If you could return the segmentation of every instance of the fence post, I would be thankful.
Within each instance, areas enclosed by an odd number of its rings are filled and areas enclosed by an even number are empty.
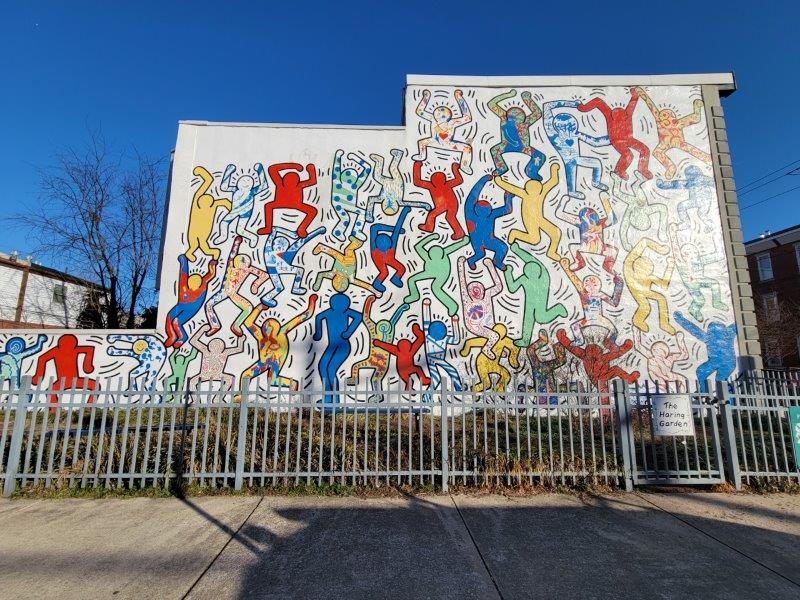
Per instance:
[[[736,490],[742,490],[741,474],[738,454],[736,446],[736,438],[732,413],[733,409],[730,403],[729,393],[726,381],[717,381],[717,398],[721,415],[722,429],[724,441],[726,475],[728,480],[734,484]]]
[[[623,477],[625,489],[627,492],[633,491],[633,475],[632,466],[633,462],[632,451],[630,424],[628,416],[628,405],[627,382],[620,386],[619,380],[613,380],[613,390],[617,415],[617,421],[620,433],[620,439],[623,463]]]
[[[14,492],[16,488],[16,476],[18,470],[27,413],[27,405],[31,387],[31,376],[26,376],[21,378],[20,386],[17,391],[17,401],[14,424],[11,437],[9,453],[8,452],[3,493],[4,497],[10,497]],[[11,403],[12,393],[8,394],[8,402]]]
[[[250,378],[245,378],[241,383],[240,409],[238,429],[236,462],[234,488],[237,491],[241,490],[243,483],[243,476],[245,455],[246,436],[248,417],[248,409]]]
[[[449,393],[446,378],[442,378],[440,392],[441,436],[441,450],[442,472],[442,492],[449,492],[449,429],[448,413]]]

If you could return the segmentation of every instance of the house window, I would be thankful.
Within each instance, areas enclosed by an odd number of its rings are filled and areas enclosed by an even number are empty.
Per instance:
[[[780,311],[776,292],[771,292],[769,293],[763,294],[762,299],[764,314],[768,321],[776,321],[780,319]]]
[[[53,289],[53,302],[61,305],[65,305],[66,301],[66,288],[64,283],[55,283]]]
[[[777,340],[773,338],[766,339],[765,345],[766,363],[768,367],[778,367],[782,366],[782,358],[779,351],[779,345]]]
[[[769,253],[764,253],[757,255],[756,259],[758,268],[759,280],[764,281],[773,280],[773,272],[772,268],[771,257]]]
[[[800,270],[800,243],[794,245],[796,262],[798,269],[799,272]]]

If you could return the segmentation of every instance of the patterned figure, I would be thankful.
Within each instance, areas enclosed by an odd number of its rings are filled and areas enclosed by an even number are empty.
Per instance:
[[[258,244],[258,236],[248,230],[247,224],[252,215],[256,197],[269,189],[263,167],[260,163],[255,163],[254,168],[258,177],[258,182],[255,182],[252,176],[245,174],[238,177],[234,186],[231,181],[231,177],[236,171],[235,165],[229,164],[226,168],[221,183],[221,190],[232,194],[232,207],[229,213],[222,220],[219,227],[219,232],[214,241],[218,246],[228,240],[230,233],[231,227],[235,221],[234,230],[238,236],[248,240],[249,246],[255,248]]]
[[[498,177],[494,177],[494,182],[505,191],[522,199],[521,216],[525,230],[513,229],[508,233],[508,244],[510,245],[517,241],[525,242],[535,246],[539,244],[542,232],[546,233],[550,239],[546,255],[554,261],[559,261],[561,257],[558,252],[558,247],[561,237],[561,231],[558,226],[547,219],[544,215],[544,205],[548,194],[557,186],[560,167],[558,163],[552,163],[550,172],[550,176],[547,182],[542,183],[536,180],[528,180],[522,189]]]
[[[183,392],[185,388],[186,373],[190,365],[198,355],[198,350],[193,345],[193,338],[186,344],[192,348],[188,353],[182,350],[173,350],[168,358],[168,362],[170,366],[170,374],[164,379],[164,389],[172,392]],[[171,393],[166,398],[166,402],[173,402],[180,399],[175,393]]]
[[[543,120],[545,131],[553,146],[564,162],[568,195],[581,200],[585,198],[582,192],[577,191],[576,178],[578,167],[590,168],[592,172],[592,186],[602,191],[607,191],[607,186],[601,182],[602,168],[602,163],[595,157],[584,156],[580,154],[580,141],[595,147],[604,146],[610,143],[607,136],[594,137],[579,130],[577,118],[568,113],[553,114],[553,109],[564,108],[579,108],[580,102],[576,100],[560,100],[545,103],[543,109]]]
[[[330,404],[338,401],[339,383],[338,372],[351,352],[350,338],[362,321],[362,315],[350,307],[350,299],[346,294],[336,293],[330,297],[328,309],[318,314],[315,319],[313,341],[318,342],[322,341],[323,323],[327,328],[327,336],[328,342],[318,362],[318,369],[324,390],[331,393],[327,393],[324,398],[324,403]]]
[[[492,349],[499,340],[499,335],[492,327],[495,322],[494,308],[492,298],[503,290],[502,283],[491,259],[484,259],[484,263],[491,276],[493,283],[492,287],[487,290],[481,282],[477,281],[467,283],[466,276],[466,258],[462,256],[458,260],[458,271],[462,302],[465,319],[465,326],[468,331],[476,336],[487,340],[487,344],[483,347],[483,351],[490,359],[494,360],[495,356]]]
[[[242,352],[245,347],[245,337],[239,337],[233,346],[228,347],[222,339],[215,338],[206,344],[200,340],[201,334],[210,335],[211,327],[207,324],[197,330],[190,343],[198,349],[201,355],[200,371],[188,380],[188,389],[197,391],[199,383],[206,382],[218,382],[222,384],[219,393],[223,394],[233,388],[235,380],[234,375],[226,372],[225,367],[229,357]],[[258,309],[253,310],[250,314],[260,311],[261,304]]]
[[[424,372],[422,368],[414,362],[415,355],[425,342],[425,335],[419,324],[415,323],[412,326],[412,331],[415,337],[413,342],[407,339],[402,339],[396,344],[392,344],[378,339],[374,340],[374,344],[379,348],[384,350],[395,356],[396,362],[396,368],[399,376],[405,384],[405,391],[413,390],[413,383],[411,377],[415,374],[419,380],[421,385],[426,386],[430,384],[431,380]]]
[[[410,207],[428,210],[429,206],[423,202],[404,200],[405,183],[399,165],[403,155],[403,150],[395,148],[390,150],[392,158],[389,164],[389,176],[384,175],[384,158],[379,154],[370,154],[370,159],[375,163],[372,172],[372,178],[381,187],[378,192],[367,199],[366,221],[371,224],[374,220],[374,213],[376,204],[380,204],[384,213],[388,216],[396,214],[401,207]]]
[[[504,276],[508,292],[515,293],[522,288],[524,295],[523,320],[521,337],[515,342],[517,346],[527,347],[530,343],[535,323],[548,324],[558,317],[567,317],[567,311],[563,304],[558,303],[548,309],[548,303],[550,288],[550,277],[548,272],[538,260],[531,254],[525,251],[517,241],[510,248],[520,259],[523,263],[523,274],[515,279],[511,269],[506,269]]]
[[[301,283],[305,272],[303,267],[294,265],[294,259],[303,246],[314,238],[325,233],[325,227],[320,227],[303,237],[298,234],[279,226],[273,226],[272,230],[264,244],[264,266],[273,286],[271,291],[261,298],[261,302],[268,307],[274,307],[278,304],[275,299],[285,288],[281,277],[288,274],[293,274],[291,293],[297,295],[304,295],[307,290]]]
[[[213,259],[219,259],[220,250],[209,246],[208,239],[212,229],[217,208],[222,207],[230,211],[232,206],[231,201],[224,199],[216,199],[207,192],[213,182],[213,177],[204,167],[198,166],[193,170],[194,175],[202,178],[202,183],[195,193],[192,201],[187,232],[188,248],[185,254],[189,262],[194,262],[196,257],[196,251],[199,250]]]
[[[451,272],[450,256],[467,244],[469,240],[465,237],[446,246],[432,245],[432,241],[441,239],[438,234],[429,234],[415,244],[414,249],[423,262],[423,270],[413,275],[408,281],[409,293],[402,301],[407,304],[411,304],[420,299],[419,284],[425,281],[431,281],[430,288],[431,292],[445,307],[451,317],[458,313],[458,305],[444,289],[450,278]]]
[[[531,368],[531,374],[537,392],[559,391],[559,383],[556,377],[557,370],[566,364],[566,351],[564,346],[551,342],[549,335],[545,329],[540,329],[538,338],[526,348],[526,352]],[[559,396],[540,396],[538,400],[539,404],[558,404]]]
[[[579,346],[569,340],[564,331],[560,328],[556,335],[559,342],[566,350],[581,360],[587,377],[592,385],[601,393],[608,393],[608,381],[615,378],[619,378],[631,383],[635,382],[640,375],[638,371],[629,373],[618,366],[611,366],[611,362],[621,357],[633,348],[632,340],[626,340],[620,345],[608,338],[604,340],[602,349],[598,344],[589,344],[584,347]],[[602,397],[603,404],[608,404],[608,397]]]
[[[602,283],[599,277],[592,274],[587,276],[581,281],[569,267],[569,259],[564,258],[560,263],[564,271],[579,294],[584,314],[584,318],[572,324],[571,329],[577,346],[584,345],[584,335],[583,330],[588,327],[602,327],[605,331],[605,335],[612,343],[616,343],[617,330],[613,323],[603,313],[603,302],[613,307],[618,307],[623,289],[623,281],[618,275],[614,274],[614,289],[612,297],[601,291]]]
[[[166,356],[166,351],[163,343],[156,336],[111,334],[107,339],[110,345],[107,349],[108,356],[119,356],[135,359],[138,364],[129,374],[128,378],[130,390],[153,390],[160,371],[164,364]],[[117,343],[124,343],[127,347],[118,347]]]
[[[329,279],[334,290],[341,292],[346,291],[351,284],[363,288],[379,297],[383,294],[367,282],[357,278],[357,262],[356,251],[364,244],[362,239],[351,236],[348,244],[342,253],[320,242],[313,250],[313,255],[323,253],[333,258],[334,262],[329,270],[319,272],[312,286],[313,291],[319,291],[323,280]]]
[[[597,97],[577,107],[580,112],[587,112],[596,109],[602,114],[607,124],[608,137],[612,146],[620,155],[614,170],[614,173],[623,179],[628,180],[627,170],[633,159],[632,149],[639,154],[638,171],[647,179],[652,179],[652,174],[649,170],[649,149],[645,144],[633,137],[633,116],[639,97],[637,88],[630,88],[631,99],[625,108],[618,107],[610,108],[601,98]]]
[[[239,292],[250,275],[255,278],[251,285],[251,293],[258,294],[262,285],[267,281],[268,277],[266,273],[253,265],[250,257],[238,252],[243,238],[236,236],[226,263],[223,279],[220,287],[205,306],[206,316],[211,327],[208,335],[213,335],[221,329],[221,324],[216,312],[217,305],[229,299],[238,307],[239,313],[231,325],[231,331],[237,336],[243,336],[241,326],[247,316],[253,309],[252,303]]]
[[[309,319],[313,315],[318,297],[315,293],[309,297],[306,310],[282,325],[277,319],[270,317],[264,320],[261,326],[256,325],[256,321],[265,307],[262,303],[256,307],[245,322],[246,329],[252,334],[258,345],[258,360],[243,371],[240,377],[240,385],[246,381],[257,377],[266,372],[270,387],[287,387],[294,391],[299,389],[299,381],[280,374],[289,354],[289,345],[288,334],[297,327]]]
[[[389,362],[389,353],[375,345],[375,340],[389,342],[393,339],[395,327],[401,316],[409,308],[409,304],[403,304],[397,308],[388,320],[384,319],[377,322],[371,319],[371,312],[376,296],[369,296],[366,300],[362,311],[363,321],[368,331],[370,340],[368,357],[356,363],[351,367],[350,376],[346,381],[346,385],[353,386],[357,385],[360,371],[364,369],[372,369],[370,380],[372,391],[377,392],[381,390],[383,381],[388,370]],[[379,397],[374,393],[369,400],[374,401]]]
[[[480,195],[486,183],[491,179],[489,175],[484,175],[473,187],[465,201],[464,210],[466,222],[469,233],[469,241],[473,250],[473,254],[467,261],[471,269],[475,269],[478,261],[486,256],[486,249],[491,250],[494,255],[494,265],[499,269],[505,269],[504,261],[508,250],[507,244],[495,235],[495,225],[497,219],[510,213],[512,209],[512,196],[506,193],[504,205],[493,209],[488,201],[480,199]]]
[[[715,373],[717,381],[725,381],[732,375],[736,367],[735,341],[736,337],[736,325],[732,324],[727,326],[717,321],[710,322],[705,331],[691,322],[679,312],[675,312],[674,317],[676,322],[702,343],[706,345],[708,360],[699,366],[696,371],[696,376],[700,384],[701,392],[708,392],[707,380]]]
[[[438,389],[441,382],[441,370],[449,376],[454,390],[459,391],[463,389],[460,377],[455,367],[448,361],[446,355],[448,346],[460,344],[459,320],[457,314],[451,317],[452,335],[448,331],[447,325],[440,320],[432,320],[430,299],[426,298],[423,302],[423,331],[425,339],[425,349],[427,365],[431,380],[430,389]],[[430,401],[429,394],[425,401]]]
[[[288,162],[271,165],[268,169],[269,176],[275,186],[275,198],[264,205],[264,226],[257,230],[257,234],[266,235],[271,234],[274,211],[278,209],[297,210],[305,216],[297,229],[297,235],[302,238],[306,237],[308,227],[316,216],[318,211],[315,207],[303,201],[304,190],[317,184],[317,174],[315,166],[311,164],[306,165],[307,178],[301,179],[300,174],[304,170],[301,164]],[[283,170],[288,172],[282,174]]]
[[[577,271],[583,268],[586,264],[583,253],[600,255],[604,256],[603,269],[613,275],[613,269],[618,252],[617,248],[605,242],[605,229],[617,223],[617,219],[607,194],[601,194],[600,197],[604,213],[602,217],[594,208],[586,206],[581,208],[577,214],[565,212],[569,198],[565,197],[556,210],[556,216],[560,219],[578,227],[580,241],[575,244],[570,244],[569,249],[574,261],[569,265],[570,270]]]
[[[676,172],[676,167],[673,161],[668,157],[667,152],[672,149],[678,149],[711,166],[711,158],[709,154],[686,142],[684,130],[686,127],[700,122],[704,103],[698,99],[693,102],[693,113],[679,118],[672,109],[659,109],[642,87],[637,87],[638,94],[647,105],[655,118],[659,141],[652,154],[666,169],[665,175],[666,179],[672,179]]]
[[[380,292],[384,292],[386,288],[383,282],[389,275],[388,267],[391,266],[395,272],[390,281],[397,287],[402,287],[402,278],[405,273],[406,268],[395,256],[400,234],[405,232],[403,225],[410,209],[404,206],[396,222],[393,226],[377,223],[370,226],[370,252],[373,262],[379,273],[372,283],[373,287]]]
[[[629,231],[631,227],[645,234],[653,225],[652,217],[656,217],[655,227],[660,241],[666,241],[664,226],[667,222],[667,206],[661,203],[650,204],[642,186],[647,179],[639,171],[635,171],[635,180],[631,185],[632,194],[622,191],[621,179],[617,174],[612,172],[610,176],[612,181],[612,195],[618,200],[624,202],[627,206],[620,223],[620,237],[623,248],[628,252],[631,248],[630,235]]]
[[[454,189],[464,181],[457,163],[453,163],[452,167],[453,177],[448,180],[445,173],[441,171],[433,172],[428,180],[422,178],[422,162],[415,160],[413,170],[413,181],[415,185],[429,191],[434,206],[429,212],[424,223],[418,227],[423,232],[433,232],[436,224],[436,218],[443,213],[453,232],[452,240],[459,240],[464,236],[464,232],[457,218],[458,200]]]
[[[692,300],[688,312],[698,322],[703,322],[702,310],[706,302],[703,290],[708,289],[711,295],[712,305],[717,310],[727,310],[726,304],[722,301],[720,283],[704,273],[707,265],[722,261],[724,258],[714,253],[702,255],[695,244],[689,243],[682,243],[678,236],[678,227],[673,223],[668,227],[676,268]]]
[[[339,148],[335,154],[332,172],[332,192],[331,201],[338,218],[338,222],[333,229],[333,236],[340,241],[344,241],[349,228],[352,216],[356,216],[351,235],[362,241],[366,241],[366,236],[363,231],[365,219],[365,210],[358,206],[358,192],[365,184],[371,172],[371,167],[365,159],[353,153],[348,154],[348,158],[356,163],[359,167],[342,169],[342,158],[345,152]]]
[[[516,370],[520,368],[519,357],[520,350],[508,336],[506,326],[500,323],[495,323],[491,331],[497,339],[491,347],[491,358],[487,353],[487,339],[483,337],[467,339],[460,353],[462,357],[467,357],[473,348],[483,349],[476,360],[476,370],[481,380],[473,388],[476,393],[492,389],[501,393],[505,391],[511,379],[511,375],[508,369],[499,362],[507,354],[509,364]],[[492,384],[492,375],[497,375],[496,384]]]
[[[655,341],[648,347],[642,343],[641,333],[635,327],[633,330],[635,347],[643,355],[647,362],[648,376],[658,387],[656,391],[679,392],[685,392],[689,389],[687,379],[674,371],[674,364],[690,357],[686,346],[683,332],[677,332],[676,337],[678,352],[671,352],[668,344],[663,341]]]
[[[452,111],[448,106],[440,105],[429,111],[430,91],[424,89],[422,99],[416,110],[416,114],[422,119],[430,123],[431,132],[430,137],[418,140],[418,154],[411,158],[416,161],[425,161],[427,157],[427,148],[430,146],[461,154],[460,165],[464,173],[468,175],[472,174],[471,164],[472,160],[472,147],[469,141],[459,141],[455,139],[456,128],[469,124],[472,120],[471,112],[460,89],[455,89],[454,96],[461,115],[455,118]]]
[[[662,293],[655,291],[652,287],[661,287],[664,291],[668,288],[674,267],[674,260],[670,255],[667,259],[667,264],[662,278],[656,277],[654,264],[644,253],[648,249],[664,256],[668,255],[670,250],[668,246],[662,245],[647,238],[642,238],[633,249],[625,258],[623,270],[626,282],[631,295],[637,304],[637,309],[634,314],[632,320],[633,325],[641,331],[645,333],[649,331],[649,326],[646,321],[651,312],[651,300],[657,303],[659,323],[662,330],[671,335],[675,335],[676,330],[669,322],[669,315],[666,297]]]
[[[678,203],[677,208],[678,217],[681,222],[680,229],[688,229],[691,223],[688,212],[692,208],[696,209],[698,219],[705,222],[705,231],[710,232],[712,228],[708,217],[712,214],[712,208],[715,204],[715,183],[713,177],[707,176],[697,166],[689,165],[685,170],[685,179],[666,182],[661,180],[656,180],[656,185],[659,189],[666,190],[684,189],[688,191],[688,198]]]
[[[84,390],[93,391],[97,389],[97,382],[85,376],[81,376],[78,364],[79,358],[83,355],[82,369],[85,374],[93,373],[94,369],[94,347],[90,345],[79,345],[76,336],[71,334],[65,334],[60,336],[56,345],[38,356],[36,371],[31,381],[34,386],[38,385],[44,376],[47,365],[52,360],[56,372],[56,376],[50,388],[50,402],[54,404],[58,403],[58,392],[64,390]],[[91,393],[88,397],[88,402],[93,402],[95,396]],[[50,412],[56,412],[55,407],[51,407]]]
[[[205,302],[209,282],[215,277],[217,261],[212,259],[209,264],[206,274],[202,276],[196,273],[190,274],[188,261],[185,255],[179,255],[178,259],[180,267],[178,285],[177,304],[168,312],[165,328],[167,336],[165,346],[178,348],[189,338],[184,327],[199,311]]]
[[[533,101],[530,92],[526,91],[521,94],[522,101],[530,112],[526,115],[524,109],[518,106],[511,105],[506,109],[502,108],[499,103],[516,96],[517,91],[513,89],[496,96],[487,102],[487,107],[501,120],[500,127],[500,133],[501,141],[489,149],[496,168],[494,173],[498,178],[509,169],[502,155],[507,152],[515,152],[522,153],[531,157],[525,169],[526,177],[537,182],[542,180],[539,170],[546,160],[546,156],[540,151],[533,147],[530,142],[530,128],[541,118],[542,114],[540,107]]]
[[[4,350],[0,355],[0,382],[5,382],[9,389],[14,388],[19,388],[21,384],[20,378],[22,361],[31,356],[38,354],[47,340],[47,335],[39,334],[35,343],[27,347],[23,338],[16,336],[10,338],[6,341]]]

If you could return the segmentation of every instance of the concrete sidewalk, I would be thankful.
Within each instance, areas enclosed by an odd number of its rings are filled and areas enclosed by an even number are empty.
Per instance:
[[[249,497],[202,497],[183,502],[172,499],[85,500],[17,500],[0,502],[0,597],[5,598],[389,598],[688,598],[800,598],[800,496],[757,496],[702,493],[641,493],[597,497],[585,502],[574,496],[551,494],[524,497],[444,495],[401,498]]]

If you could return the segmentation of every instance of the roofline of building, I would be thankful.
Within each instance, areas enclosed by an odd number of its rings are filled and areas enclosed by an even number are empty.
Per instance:
[[[469,76],[408,74],[406,78],[406,85],[454,85],[482,87],[506,87],[510,86],[529,87],[561,87],[565,86],[594,87],[639,85],[646,86],[668,86],[713,85],[718,87],[721,96],[728,96],[736,90],[735,76],[733,72],[719,73],[645,75],[593,75],[541,76]]]
[[[768,241],[774,238],[780,237],[787,234],[800,229],[800,224],[794,225],[779,231],[774,232],[767,236],[755,238],[744,243],[745,247],[755,244],[755,243]]]
[[[260,123],[238,122],[220,122],[197,120],[180,120],[179,125],[210,126],[239,127],[268,128],[288,128],[321,129],[356,130],[367,130],[380,131],[384,130],[395,131],[399,131],[405,128],[400,125],[354,125],[332,124],[307,124],[285,123]]]
[[[27,270],[31,273],[41,275],[49,278],[74,284],[100,291],[104,288],[97,283],[48,267],[32,262],[28,262],[24,260],[14,260],[0,256],[0,265],[7,266],[21,270]]]

